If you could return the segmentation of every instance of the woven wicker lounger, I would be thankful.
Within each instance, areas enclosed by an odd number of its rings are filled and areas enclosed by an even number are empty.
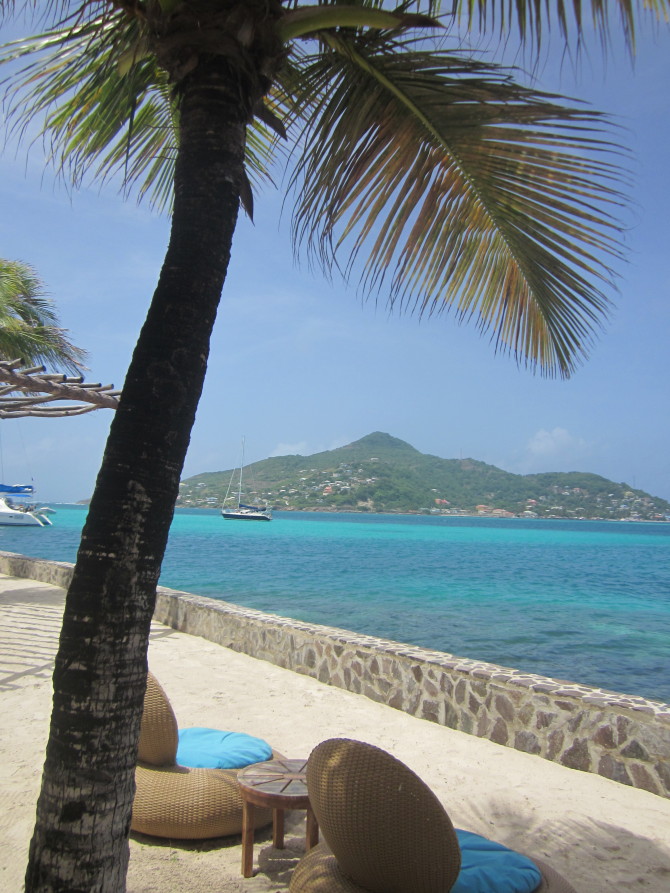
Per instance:
[[[159,837],[181,839],[198,839],[241,834],[243,806],[237,781],[237,770],[192,768],[177,765],[178,727],[175,715],[164,691],[153,675],[149,672],[147,682],[136,773],[136,788],[131,827],[133,831]],[[272,820],[272,810],[259,810],[256,814],[256,827],[262,827]]]
[[[459,844],[449,816],[431,789],[403,763],[384,751],[369,744],[345,739],[331,739],[318,745],[311,754],[307,766],[307,784],[310,801],[324,840],[301,859],[293,874],[290,885],[290,893],[448,893],[459,874],[461,859]],[[575,893],[573,887],[552,868],[533,859],[543,878],[535,893]]]

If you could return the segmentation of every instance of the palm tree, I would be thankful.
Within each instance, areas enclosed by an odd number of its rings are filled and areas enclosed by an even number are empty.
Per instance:
[[[284,151],[281,136],[288,133],[295,200],[294,234],[323,266],[360,274],[366,290],[388,295],[390,302],[428,314],[449,308],[491,334],[498,348],[549,374],[567,376],[580,361],[608,306],[609,261],[617,256],[617,179],[601,117],[519,84],[510,72],[472,58],[437,20],[439,2],[406,2],[393,11],[385,0],[309,4],[284,0],[52,0],[42,36],[9,46],[10,94],[20,128],[39,116],[53,161],[77,182],[90,172],[102,179],[120,177],[159,204],[171,203],[172,225],[166,258],[133,356],[105,451],[68,594],[55,670],[53,715],[26,881],[26,890],[124,890],[136,753],[145,684],[147,644],[156,586],[207,361],[209,340],[225,276],[240,202],[251,213],[252,193]],[[668,9],[668,1],[590,0],[601,34],[609,33],[608,8],[621,10],[629,41],[637,8]],[[482,2],[463,5],[481,12],[519,9],[514,26],[531,39],[540,37],[539,3]],[[581,20],[568,24],[563,0],[555,2],[565,33],[581,36]],[[14,12],[13,0],[0,0],[2,11]]]
[[[29,364],[43,364],[73,372],[79,372],[86,357],[86,352],[74,346],[68,338],[65,330],[59,327],[57,315],[52,301],[46,296],[43,285],[36,273],[29,265],[0,258],[0,359],[9,360],[20,359]]]

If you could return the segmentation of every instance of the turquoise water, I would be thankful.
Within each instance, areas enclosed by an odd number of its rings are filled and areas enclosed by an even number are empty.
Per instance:
[[[164,585],[311,622],[340,627],[551,676],[670,702],[670,524],[545,521],[277,512],[272,524],[223,521],[217,511],[181,510],[175,515],[161,578]],[[0,528],[0,549],[46,558],[74,561],[85,508],[56,505],[55,525],[47,530]]]

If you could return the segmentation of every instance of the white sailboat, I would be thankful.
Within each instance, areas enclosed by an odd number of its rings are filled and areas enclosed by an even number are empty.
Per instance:
[[[236,498],[237,503],[236,507],[227,507],[227,504],[230,499],[235,499],[235,495],[231,496],[231,489],[238,469],[233,470],[221,511],[223,518],[227,520],[243,520],[266,521],[272,520],[272,511],[270,507],[257,505],[253,506],[242,503],[242,485],[244,462],[244,455],[245,439],[242,438],[241,456],[239,468],[239,480]]]

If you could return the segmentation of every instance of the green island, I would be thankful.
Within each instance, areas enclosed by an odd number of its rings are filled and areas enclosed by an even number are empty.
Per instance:
[[[381,432],[374,432],[344,447],[307,456],[291,455],[270,458],[245,466],[242,501],[266,503],[278,510],[324,511],[576,519],[648,521],[670,521],[670,503],[624,483],[616,483],[596,474],[581,472],[554,472],[525,475],[514,474],[474,459],[445,459],[422,453],[404,441]],[[177,507],[211,508],[221,506],[234,470],[199,473],[181,482]]]

